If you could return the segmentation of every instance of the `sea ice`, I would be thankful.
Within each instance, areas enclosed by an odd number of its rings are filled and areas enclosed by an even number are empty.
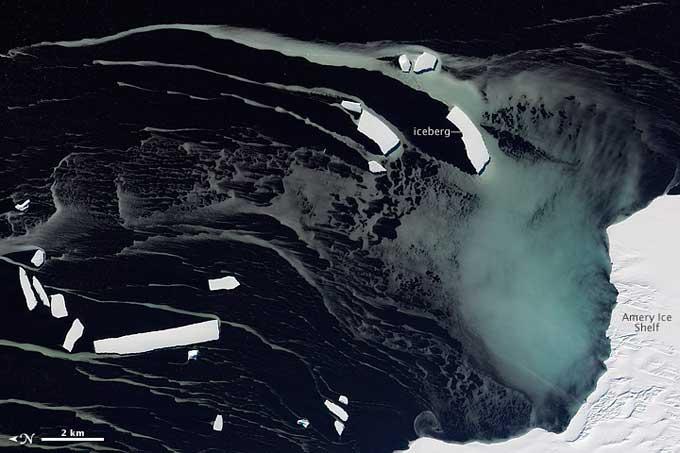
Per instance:
[[[408,57],[404,54],[403,54],[399,56],[398,62],[400,67],[402,71],[407,73],[410,72],[411,68],[411,62]]]
[[[358,113],[362,113],[362,107],[360,103],[355,102],[351,101],[344,100],[341,102],[341,106],[347,110]]]
[[[396,134],[390,130],[388,126],[376,116],[365,110],[363,110],[360,116],[358,124],[358,130],[375,142],[379,146],[382,153],[387,154],[399,145],[400,141]]]
[[[33,287],[38,295],[43,304],[44,305],[48,307],[50,306],[50,301],[48,296],[42,285],[35,275],[32,278]]]
[[[339,418],[343,421],[345,422],[347,421],[349,416],[347,412],[343,408],[331,401],[326,399],[324,403],[328,410]]]
[[[84,331],[84,327],[79,319],[75,319],[72,324],[71,327],[67,333],[63,344],[63,348],[67,350],[68,352],[72,352],[74,346],[78,339],[80,339]]]
[[[386,172],[386,168],[376,161],[372,160],[368,162],[369,167],[369,171],[373,173],[381,173]]]
[[[50,303],[51,313],[53,317],[58,318],[62,318],[68,316],[68,312],[66,306],[64,296],[61,294],[55,294],[50,296]]]
[[[199,351],[195,349],[191,349],[193,350],[189,350],[187,354],[187,360],[193,360],[197,358],[198,356]]]
[[[213,430],[216,431],[222,431],[223,427],[223,417],[221,414],[217,414],[213,422]]]
[[[209,289],[212,291],[224,289],[225,290],[229,290],[234,289],[240,285],[239,281],[235,277],[231,276],[227,276],[221,278],[213,279],[209,279],[208,284],[209,282]]]
[[[334,420],[334,426],[339,436],[341,436],[343,432],[345,427],[344,423],[341,422],[336,420],[335,422]]]
[[[34,266],[39,267],[44,263],[46,254],[45,254],[44,250],[40,249],[38,249],[34,254],[31,260],[31,262]]]
[[[339,402],[345,405],[348,405],[349,403],[348,397],[344,395],[340,395],[338,399]]]
[[[456,126],[461,131],[463,140],[469,161],[470,161],[479,175],[481,173],[490,160],[489,154],[480,132],[476,126],[468,116],[458,107],[454,106],[449,113],[446,118]]]
[[[437,64],[437,57],[427,52],[424,52],[417,57],[413,66],[413,71],[418,74],[429,71],[434,70]]]
[[[22,267],[19,267],[19,273],[20,283],[25,299],[28,308],[30,312],[36,307],[37,301],[26,272]]]
[[[297,420],[297,425],[299,425],[306,429],[310,424],[309,420],[305,418]]]
[[[30,199],[28,199],[23,202],[15,205],[15,209],[21,212],[26,211],[29,207],[30,203]]]
[[[219,320],[212,320],[173,328],[127,335],[120,337],[103,339],[94,341],[94,348],[96,353],[104,353],[125,354],[147,352],[152,350],[177,346],[182,346],[216,340],[219,339]]]

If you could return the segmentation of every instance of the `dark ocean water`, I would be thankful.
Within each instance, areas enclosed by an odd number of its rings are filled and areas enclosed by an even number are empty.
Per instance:
[[[506,438],[534,426],[560,431],[596,381],[609,348],[605,333],[614,296],[609,284],[603,228],[674,186],[678,149],[678,49],[671,30],[678,10],[670,3],[526,3],[525,9],[457,2],[391,6],[388,14],[377,4],[356,9],[322,2],[311,5],[237,5],[182,11],[171,6],[130,11],[104,4],[58,13],[45,6],[8,7],[7,41],[0,59],[0,275],[4,313],[0,320],[0,446],[14,446],[5,439],[20,432],[57,435],[64,427],[107,438],[105,443],[62,446],[62,451],[181,452],[394,452],[421,434],[456,441]],[[507,271],[508,280],[524,281],[511,271],[547,269],[536,287],[549,286],[567,269],[579,268],[574,284],[556,285],[577,308],[554,312],[549,304],[529,309],[566,324],[542,345],[533,337],[495,336],[500,321],[486,322],[485,305],[506,287],[496,282],[478,285],[471,248],[479,246]],[[187,362],[187,346],[122,357],[93,354],[92,340],[210,320],[221,319],[220,340],[199,345],[199,360]],[[446,97],[450,91],[475,112],[488,140],[497,139],[484,188],[467,159],[460,137],[416,137],[413,127],[448,127]],[[368,174],[367,160],[380,154],[335,104],[353,98],[379,112],[400,134],[404,148],[388,159],[385,176]],[[428,47],[440,55],[440,73],[463,85],[408,81],[389,75],[401,50]],[[49,292],[65,294],[70,317],[55,320],[43,306],[28,312],[18,282],[18,263],[38,277]],[[546,377],[541,384],[521,384],[522,374],[507,366],[503,341],[523,357],[529,344],[540,352],[525,367]],[[168,23],[234,25],[211,35],[199,27],[166,27],[95,42],[55,43],[110,35],[140,26]],[[350,419],[340,439],[322,401],[348,395]],[[60,349],[66,330],[77,316],[86,329],[72,354]],[[242,284],[234,291],[209,292],[207,279],[234,274]],[[554,241],[556,253],[530,254],[532,239]],[[45,248],[49,260],[38,270],[27,263],[35,247]],[[277,33],[274,48],[264,50],[252,29]],[[487,246],[472,231],[486,219],[499,228],[486,231]],[[215,433],[210,425],[218,412],[224,416],[224,431]],[[24,214],[11,208],[28,197],[33,203]],[[520,301],[529,293],[520,284],[511,286]],[[583,263],[564,251],[585,249]],[[307,430],[295,424],[301,417],[312,422]],[[337,57],[339,66],[320,62]]]

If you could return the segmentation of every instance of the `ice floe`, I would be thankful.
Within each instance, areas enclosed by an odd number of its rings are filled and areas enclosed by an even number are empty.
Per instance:
[[[341,102],[341,106],[347,110],[352,112],[361,113],[362,111],[362,107],[360,103],[351,101],[344,100]]]
[[[208,283],[210,291],[223,290],[229,290],[234,289],[240,285],[239,281],[235,277],[231,276],[228,276],[220,278],[214,279],[209,279]]]
[[[15,209],[21,212],[23,212],[27,210],[29,208],[30,204],[30,199],[28,199],[23,202],[15,205]]]
[[[478,174],[480,175],[490,160],[488,151],[479,130],[469,117],[458,107],[454,106],[449,113],[446,118],[456,126],[462,132],[462,138],[467,154],[469,161],[471,162]]]
[[[306,429],[310,424],[309,420],[305,418],[301,419],[298,419],[296,423]]]
[[[94,349],[96,353],[104,353],[125,354],[146,352],[158,349],[178,346],[182,346],[216,340],[219,339],[219,320],[212,320],[173,328],[127,335],[120,337],[103,339],[94,341]]]
[[[61,294],[55,294],[50,296],[50,303],[51,313],[53,317],[58,318],[62,318],[68,316],[68,312],[66,306],[64,296]]]
[[[412,64],[411,63],[410,59],[404,54],[403,54],[399,56],[398,61],[400,67],[402,71],[407,73],[410,72]]]
[[[345,424],[341,422],[336,420],[334,423],[334,426],[339,436],[341,436],[344,430],[345,426]]]
[[[189,350],[187,354],[187,360],[193,360],[197,359],[199,351],[195,349],[191,349],[193,350]]]
[[[436,56],[426,52],[424,52],[417,57],[413,66],[413,71],[418,74],[429,71],[434,70],[438,61]]]
[[[345,405],[348,405],[349,403],[348,397],[344,395],[340,395],[338,399],[339,402]]]
[[[223,427],[223,417],[221,414],[217,414],[215,418],[212,426],[214,431],[222,431]]]
[[[324,403],[328,410],[344,422],[348,420],[349,415],[343,408],[331,401],[326,399]]]
[[[50,301],[48,296],[42,285],[35,275],[34,277],[33,275],[32,280],[33,287],[38,295],[43,304],[44,305],[48,307],[50,306]]]
[[[46,255],[44,251],[45,250],[40,249],[36,250],[36,251],[31,259],[31,262],[34,266],[39,267],[44,263]]]
[[[387,171],[386,168],[376,161],[373,160],[368,162],[369,170],[370,172],[375,173],[382,173]]]
[[[358,124],[358,130],[372,140],[379,146],[382,153],[387,154],[398,146],[400,142],[396,134],[381,120],[373,114],[365,110],[363,110],[360,116]]]
[[[79,319],[75,319],[66,335],[64,342],[62,347],[71,353],[75,344],[81,337],[84,331],[84,327]]]
[[[26,272],[22,267],[19,267],[19,275],[20,283],[25,299],[27,306],[30,312],[36,307],[37,301]]]

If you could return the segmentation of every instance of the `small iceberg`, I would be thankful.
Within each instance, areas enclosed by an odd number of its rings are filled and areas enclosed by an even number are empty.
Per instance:
[[[30,312],[37,306],[37,301],[26,272],[22,267],[19,267],[19,275],[20,283],[27,306]]]
[[[344,423],[341,422],[336,420],[335,422],[334,420],[334,426],[339,436],[341,436],[343,432],[345,427]]]
[[[454,106],[449,113],[446,118],[456,126],[462,132],[462,138],[466,151],[469,160],[479,175],[481,174],[490,160],[489,154],[479,130],[469,117],[458,107]]]
[[[362,111],[362,107],[360,103],[346,100],[341,101],[341,106],[347,110],[350,111],[357,113],[361,113]]]
[[[75,319],[72,324],[71,327],[67,333],[62,347],[68,351],[68,352],[72,352],[73,348],[75,344],[81,337],[84,331],[84,327],[79,319]]]
[[[345,405],[348,405],[349,403],[348,397],[344,395],[340,395],[340,397],[338,399],[339,402]]]
[[[35,253],[31,259],[31,262],[34,266],[39,267],[44,263],[46,255],[44,250],[40,249],[37,249]]]
[[[50,296],[50,303],[51,313],[53,317],[58,318],[62,318],[68,316],[68,312],[66,306],[64,296],[61,294],[55,294]]]
[[[208,282],[210,291],[223,290],[230,290],[234,289],[240,285],[239,281],[235,277],[231,276],[224,277],[215,279],[209,279]]]
[[[128,354],[146,352],[158,349],[201,343],[219,339],[219,319],[202,322],[173,328],[127,335],[120,337],[103,339],[94,341],[94,349],[96,353]]]
[[[222,431],[223,427],[223,417],[221,414],[217,414],[213,422],[212,427],[214,431]]]
[[[398,59],[398,63],[402,71],[406,73],[410,72],[412,65],[410,60],[405,54],[401,54]]]
[[[426,52],[424,52],[417,57],[413,66],[413,71],[418,74],[429,71],[434,70],[438,61],[436,56]]]
[[[23,212],[27,210],[29,208],[30,204],[30,199],[28,199],[23,202],[15,205],[15,209],[21,212]]]
[[[301,426],[306,429],[310,424],[309,420],[305,418],[297,420],[297,425]]]
[[[345,423],[348,419],[349,415],[343,408],[333,402],[329,400],[325,400],[324,404],[330,412],[337,416],[337,417]]]
[[[33,287],[38,295],[44,306],[50,307],[50,301],[48,296],[42,285],[35,275],[34,277],[33,275],[32,280]]]
[[[373,141],[379,146],[382,153],[386,155],[398,146],[400,142],[396,134],[390,130],[388,126],[376,116],[365,110],[363,110],[360,116],[358,124],[358,130]]]
[[[189,350],[187,354],[187,359],[188,361],[197,359],[199,351],[195,349],[191,349],[193,350]]]
[[[386,168],[376,161],[373,160],[368,162],[369,170],[372,173],[382,173],[387,171]]]

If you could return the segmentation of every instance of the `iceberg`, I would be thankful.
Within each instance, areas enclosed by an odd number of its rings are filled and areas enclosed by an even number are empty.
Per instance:
[[[23,212],[27,210],[29,208],[30,204],[30,199],[28,199],[23,202],[15,205],[15,209],[21,212]]]
[[[53,317],[58,318],[62,318],[68,316],[68,312],[66,306],[64,296],[61,294],[54,294],[56,295],[51,295],[50,299],[50,303],[51,313]]]
[[[29,311],[31,311],[35,308],[37,304],[37,300],[34,293],[28,278],[26,271],[21,267],[19,267],[19,273],[20,283],[25,299]]]
[[[187,360],[193,360],[197,358],[198,356],[198,350],[194,349],[190,350],[189,350],[187,354]]]
[[[240,285],[239,281],[235,277],[231,276],[224,277],[215,279],[209,279],[208,283],[210,291],[222,290],[220,289],[229,290],[234,289]]]
[[[39,267],[44,263],[46,254],[45,254],[44,250],[40,249],[37,249],[35,253],[31,259],[31,262],[34,266]]]
[[[50,301],[48,296],[42,285],[38,279],[36,279],[38,278],[34,276],[33,275],[32,280],[33,287],[38,295],[43,304],[44,305],[48,307],[50,306]]]
[[[344,100],[341,102],[341,106],[347,110],[352,112],[361,113],[362,111],[362,107],[360,103],[355,102],[351,101]]]
[[[75,319],[72,324],[71,327],[67,333],[62,347],[68,351],[68,352],[72,352],[73,348],[75,344],[81,337],[84,331],[84,327],[79,319]]]
[[[363,110],[359,119],[358,126],[358,130],[377,144],[383,154],[387,154],[398,146],[400,142],[396,134],[390,130],[388,126],[375,115],[365,110]]]
[[[334,420],[334,426],[339,436],[341,436],[343,432],[345,427],[344,423],[341,422],[336,420],[335,422]]]
[[[479,130],[469,117],[458,107],[454,106],[449,113],[446,118],[456,126],[462,132],[462,139],[465,146],[468,158],[474,167],[478,174],[482,173],[485,167],[490,162],[490,157],[487,149]]]
[[[338,399],[339,402],[345,405],[347,405],[349,404],[348,397],[344,395],[340,395],[340,397]]]
[[[387,171],[386,168],[376,161],[373,160],[368,162],[369,167],[369,171],[373,173],[382,173]]]
[[[403,54],[399,56],[398,61],[400,67],[402,71],[406,73],[410,72],[412,64],[408,57],[404,54]]]
[[[221,414],[217,414],[215,418],[212,426],[214,431],[222,431],[223,427],[223,417]]]
[[[310,424],[309,420],[305,418],[301,419],[298,419],[296,423],[306,429]]]
[[[426,52],[424,52],[417,57],[413,66],[413,71],[418,74],[429,71],[434,70],[438,61],[436,56]]]
[[[348,419],[349,415],[343,408],[331,401],[326,399],[324,403],[328,410],[345,423]]]
[[[102,353],[125,354],[146,352],[158,349],[178,346],[182,346],[216,340],[219,339],[219,326],[220,320],[215,320],[207,321],[173,328],[127,335],[120,337],[103,339],[94,341],[94,349],[96,353]]]

